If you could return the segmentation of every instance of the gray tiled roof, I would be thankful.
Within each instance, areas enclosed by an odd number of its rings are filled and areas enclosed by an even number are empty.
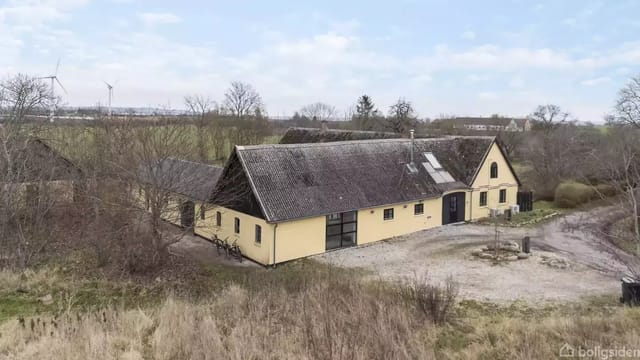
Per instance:
[[[7,169],[8,164],[4,156],[0,156],[0,170],[5,176],[4,181],[19,182],[51,181],[66,180],[77,180],[81,174],[81,169],[67,159],[54,149],[40,139],[28,137],[18,139],[14,139],[7,141],[7,145],[12,161],[10,165],[11,169]]]
[[[249,178],[267,221],[276,222],[398,203],[441,196],[443,192],[454,189],[467,189],[472,181],[478,168],[493,142],[494,137],[452,137],[435,139],[416,139],[414,153],[418,174],[408,174],[405,164],[409,162],[411,141],[407,139],[368,140],[309,144],[238,146],[235,151]],[[432,152],[444,167],[454,178],[456,182],[436,184],[421,165],[425,161],[423,152]]]
[[[166,158],[151,166],[142,166],[139,174],[142,180],[147,183],[156,185],[163,189],[176,193],[181,194],[194,200],[208,201],[222,172],[223,168],[206,164],[172,158]]]
[[[349,130],[327,129],[292,127],[285,132],[279,144],[319,143],[324,142],[331,142],[357,140],[384,139],[397,138],[401,138],[402,134],[387,132],[365,131]]]

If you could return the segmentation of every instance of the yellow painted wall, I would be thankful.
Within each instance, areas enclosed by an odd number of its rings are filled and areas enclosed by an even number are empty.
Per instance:
[[[276,230],[276,262],[282,262],[311,255],[324,253],[326,244],[326,216],[320,216],[311,218],[279,223]]]
[[[358,210],[357,239],[358,246],[364,244],[389,238],[438,226],[442,224],[442,198],[423,200],[424,208],[424,214],[420,215],[414,215],[414,206],[419,201],[402,204]],[[394,220],[384,220],[384,209],[394,208]]]
[[[273,225],[267,223],[262,219],[238,212],[227,208],[210,205],[210,208],[205,211],[205,220],[198,219],[195,229],[196,233],[207,238],[211,238],[214,234],[221,239],[225,239],[230,243],[236,241],[242,252],[245,256],[264,265],[272,264]],[[261,226],[262,239],[261,243],[255,242],[255,225]],[[234,220],[236,217],[240,219],[240,234],[234,233]],[[222,215],[222,223],[220,227],[216,226],[216,211],[220,211]]]
[[[225,239],[230,243],[236,241],[244,256],[262,264],[267,265],[273,263],[272,256],[273,224],[267,224],[264,220],[226,208],[209,204],[205,204],[204,212],[206,217],[201,219],[202,202],[194,201],[195,207],[195,219],[194,233],[207,239],[212,239],[215,234],[221,239]],[[181,225],[180,210],[180,203],[189,199],[177,194],[172,196],[166,208],[161,215],[164,220],[180,226]],[[262,240],[259,244],[255,242],[255,225],[260,225],[262,229]],[[143,208],[145,205],[145,199],[143,191],[137,191],[135,195]],[[237,216],[240,220],[240,233],[236,234],[234,230],[234,220]],[[222,226],[216,226],[216,211],[220,211],[222,215]]]
[[[471,194],[471,203],[469,219],[473,220],[489,216],[491,208],[509,209],[513,205],[517,204],[517,198],[518,184],[498,146],[494,142],[472,186],[473,190]],[[498,166],[498,177],[494,179],[490,179],[490,167],[493,162],[496,162]],[[499,203],[499,193],[500,189],[506,189],[507,193],[506,203]],[[487,206],[480,206],[480,192],[487,191]]]

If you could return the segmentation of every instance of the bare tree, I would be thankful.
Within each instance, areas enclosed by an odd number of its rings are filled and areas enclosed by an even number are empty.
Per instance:
[[[4,80],[0,84],[0,115],[4,116],[8,121],[19,122],[24,122],[26,115],[32,115],[38,110],[43,111],[50,101],[50,91],[45,83],[40,79],[35,78],[25,74],[18,74]]]
[[[537,197],[545,199],[553,199],[556,187],[562,180],[573,178],[578,170],[574,163],[578,154],[581,141],[578,129],[571,123],[567,122],[569,114],[556,105],[542,105],[537,107],[529,117],[534,124],[532,136],[525,138],[526,143],[524,149],[527,161],[531,165],[532,173],[531,181]]]
[[[148,124],[141,125],[131,120],[113,122],[100,120],[90,128],[92,141],[89,145],[92,153],[86,159],[87,184],[85,192],[87,224],[87,239],[96,252],[100,263],[121,262],[124,270],[131,272],[142,272],[161,264],[166,258],[169,246],[181,239],[185,232],[173,232],[164,224],[164,220],[178,221],[183,202],[178,194],[179,186],[197,181],[180,162],[172,160],[189,158],[195,149],[192,128],[183,124],[162,125]]]
[[[633,240],[636,246],[636,255],[640,257],[640,192],[638,188],[640,184],[640,131],[635,129],[613,128],[607,135],[608,141],[604,142],[600,147],[591,152],[591,157],[603,172],[603,176],[607,184],[613,188],[615,193],[620,193],[620,208],[623,212],[623,217],[629,219],[631,224],[630,228]]]
[[[163,126],[157,127],[139,126],[132,129],[134,139],[136,146],[132,154],[133,156],[132,163],[137,164],[136,168],[130,170],[136,187],[144,190],[145,201],[150,215],[150,224],[153,240],[153,262],[158,263],[166,256],[168,246],[180,240],[181,236],[172,236],[163,231],[163,220],[178,221],[174,217],[179,216],[182,202],[176,195],[176,189],[180,186],[198,180],[189,177],[198,175],[189,173],[187,168],[181,165],[181,162],[173,160],[188,158],[193,148],[187,127],[182,126]]]
[[[417,119],[416,114],[411,103],[403,98],[400,98],[394,105],[390,106],[388,117],[386,118],[385,127],[390,130],[397,133],[404,134],[410,129],[415,127],[417,123]]]
[[[619,122],[630,125],[640,129],[640,75],[632,78],[626,86],[619,91],[618,98],[615,108],[616,108],[617,116],[616,118]]]
[[[249,84],[235,81],[231,83],[230,87],[225,94],[225,99],[224,104],[225,110],[238,119],[242,119],[248,116],[256,116],[263,112],[263,105],[261,95]]]
[[[198,159],[202,162],[208,162],[208,157],[206,143],[205,139],[206,135],[207,117],[216,107],[216,102],[208,97],[201,95],[191,95],[185,97],[184,100],[186,107],[195,119],[197,144]]]
[[[58,174],[57,167],[61,164],[51,157],[52,153],[47,146],[32,137],[40,131],[36,124],[25,124],[26,117],[46,108],[49,101],[49,91],[42,81],[23,74],[19,74],[8,78],[0,83],[0,107],[3,123],[0,127],[0,207],[0,254],[10,254],[8,259],[0,258],[0,267],[3,260],[9,260],[20,267],[27,267],[34,257],[43,251],[55,232],[50,223],[49,212],[54,205],[54,199],[51,195],[49,184]]]
[[[336,114],[336,111],[335,107],[325,103],[320,102],[316,102],[305,106],[300,109],[299,112],[300,115],[308,119],[315,121],[329,121],[335,118]]]
[[[566,122],[569,117],[569,113],[562,110],[559,106],[551,104],[538,106],[529,116],[530,120],[534,123],[534,127],[536,127],[548,133],[564,122]]]

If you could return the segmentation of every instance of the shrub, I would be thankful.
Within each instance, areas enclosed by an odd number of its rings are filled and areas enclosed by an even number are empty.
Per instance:
[[[587,185],[575,182],[568,182],[566,183],[562,183],[558,185],[555,191],[555,198],[554,200],[557,207],[564,208],[574,208],[593,199],[597,196],[596,190],[592,187]]]
[[[617,195],[618,191],[615,187],[607,184],[599,184],[595,186],[596,193],[596,197],[597,196],[609,197]]]
[[[449,277],[442,286],[428,283],[426,276],[419,277],[417,276],[412,280],[407,282],[401,287],[400,292],[401,296],[419,311],[436,324],[441,324],[448,321],[454,308],[458,294],[458,285]]]

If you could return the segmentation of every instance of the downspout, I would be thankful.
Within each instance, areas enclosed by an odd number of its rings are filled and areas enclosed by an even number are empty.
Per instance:
[[[473,212],[473,191],[474,191],[473,187],[471,187],[470,198],[470,209],[469,213],[470,217],[469,222],[473,221],[472,210]]]
[[[274,269],[276,266],[276,232],[278,225],[278,223],[275,223],[273,230],[273,263],[272,265]]]

